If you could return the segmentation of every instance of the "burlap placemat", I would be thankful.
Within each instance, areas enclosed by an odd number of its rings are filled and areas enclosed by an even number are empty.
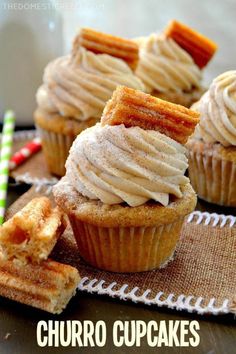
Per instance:
[[[210,313],[215,314],[236,313],[236,298],[235,294],[236,274],[235,268],[236,260],[236,218],[231,216],[225,216],[214,214],[194,212],[186,219],[176,252],[175,259],[165,268],[160,270],[133,274],[121,274],[102,271],[88,266],[80,257],[70,228],[69,226],[57,244],[51,256],[54,259],[77,267],[81,275],[82,279],[78,286],[79,290],[115,297],[125,300],[129,299],[135,302],[140,302],[150,305],[165,306],[169,308],[179,309],[202,314]],[[37,192],[33,186],[29,191],[17,200],[7,211],[7,219],[34,197],[44,194],[45,189]]]

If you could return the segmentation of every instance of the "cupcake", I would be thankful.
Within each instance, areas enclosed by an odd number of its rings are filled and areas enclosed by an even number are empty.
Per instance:
[[[189,174],[192,185],[200,198],[212,203],[227,206],[236,207],[236,71],[228,71],[214,79],[208,91],[202,97],[199,102],[195,103],[193,108],[200,112],[200,122],[196,129],[195,133],[189,140],[187,144],[189,151]]]
[[[36,125],[42,140],[43,150],[45,156],[49,171],[54,174],[61,176],[65,174],[65,162],[72,144],[77,135],[83,130],[96,124],[99,120],[106,102],[111,96],[117,85],[125,85],[137,89],[144,90],[144,86],[140,79],[135,76],[133,72],[138,60],[138,46],[132,41],[94,31],[90,29],[81,29],[74,42],[72,53],[66,56],[58,58],[52,62],[46,67],[43,80],[43,84],[39,89],[36,96],[38,106],[35,112],[35,119]]]
[[[184,144],[198,122],[198,114],[184,107],[172,104],[136,90],[125,87],[118,87],[104,109],[101,122],[81,133],[73,143],[66,165],[66,174],[54,187],[53,191],[56,202],[68,216],[78,245],[79,252],[85,261],[98,268],[116,272],[139,272],[164,267],[173,256],[185,216],[194,210],[196,203],[196,196],[187,178],[184,174],[188,165]]]
[[[207,38],[194,31],[188,27],[176,21],[172,21],[162,35],[152,34],[146,38],[137,39],[137,42],[140,47],[140,59],[136,71],[136,75],[145,83],[147,92],[159,98],[189,107],[202,96],[204,89],[202,83],[202,70],[212,57],[216,49],[216,45]]]

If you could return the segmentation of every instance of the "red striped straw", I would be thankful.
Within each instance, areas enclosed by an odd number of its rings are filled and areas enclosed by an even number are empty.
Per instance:
[[[10,160],[9,166],[10,170],[12,170],[23,163],[31,156],[37,152],[41,149],[41,142],[39,137],[36,138],[29,142],[21,148],[18,152],[14,153]]]

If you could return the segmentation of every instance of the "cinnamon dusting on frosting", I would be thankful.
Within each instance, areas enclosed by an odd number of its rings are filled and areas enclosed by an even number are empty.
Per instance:
[[[200,122],[196,129],[195,138],[199,138],[209,143],[220,143],[224,146],[236,146],[236,70],[232,70],[224,73],[215,78],[210,86],[208,91],[202,96],[201,100],[192,107],[200,112]]]

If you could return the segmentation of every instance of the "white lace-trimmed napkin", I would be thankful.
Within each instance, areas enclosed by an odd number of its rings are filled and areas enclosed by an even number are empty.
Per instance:
[[[77,267],[82,278],[78,286],[78,290],[115,297],[125,300],[130,300],[150,305],[160,306],[202,314],[217,314],[236,313],[236,273],[235,269],[236,259],[236,217],[215,214],[203,213],[196,211],[186,218],[174,259],[166,268],[154,271],[129,274],[112,273],[96,269],[86,264],[80,257],[70,228],[67,229],[55,247],[51,258]],[[12,215],[34,197],[45,193],[37,191],[33,186],[29,191],[17,200],[8,210],[7,217]]]
[[[48,172],[44,156],[42,151],[39,151],[28,159],[21,165],[16,168],[10,172],[10,176],[14,178],[18,182],[22,182],[28,184],[32,184],[37,186],[50,185],[56,184],[59,179],[52,175]],[[14,136],[13,145],[13,152],[16,152],[28,142],[34,139],[37,135],[36,130],[24,130],[15,132]],[[1,133],[0,138],[1,140]]]

